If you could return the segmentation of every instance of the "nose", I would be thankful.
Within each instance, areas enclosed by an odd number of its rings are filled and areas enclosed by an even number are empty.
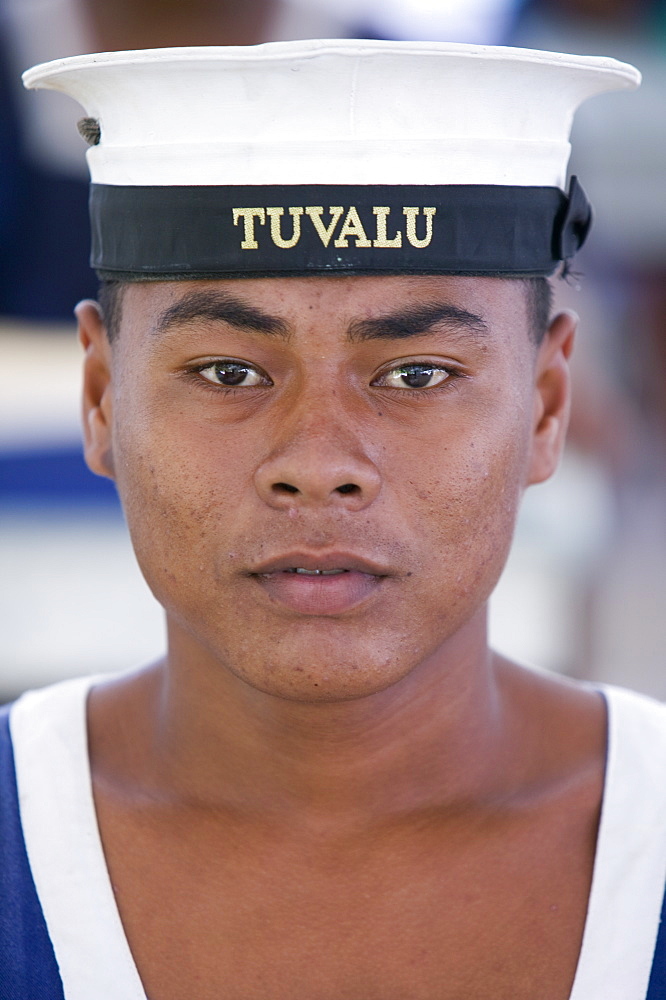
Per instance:
[[[274,448],[255,473],[256,489],[263,500],[276,509],[286,509],[307,506],[336,506],[349,511],[362,510],[374,501],[380,491],[381,483],[379,471],[358,440],[345,429],[323,425],[299,429],[291,437]]]

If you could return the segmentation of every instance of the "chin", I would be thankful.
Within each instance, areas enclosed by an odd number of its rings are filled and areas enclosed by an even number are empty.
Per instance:
[[[314,661],[301,656],[291,657],[285,662],[278,658],[270,660],[258,671],[256,660],[246,667],[237,661],[233,671],[236,676],[254,689],[275,697],[294,702],[309,703],[325,703],[346,702],[373,696],[400,682],[413,669],[413,664],[390,657],[382,659],[375,656],[372,661],[362,656],[353,659],[346,659],[320,651]]]

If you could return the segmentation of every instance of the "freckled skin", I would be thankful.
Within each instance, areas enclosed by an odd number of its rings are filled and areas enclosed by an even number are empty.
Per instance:
[[[528,480],[536,349],[528,340],[525,295],[518,282],[447,278],[333,278],[224,282],[225,287],[288,321],[294,332],[288,344],[211,323],[190,324],[161,338],[150,334],[153,317],[183,293],[181,283],[130,286],[124,298],[122,333],[113,352],[113,467],[139,561],[153,592],[166,608],[170,621],[213,660],[260,689],[294,699],[358,697],[394,684],[437,650],[473,618],[492,591],[505,560],[522,489]],[[304,620],[268,604],[256,585],[237,572],[268,557],[301,545],[357,551],[388,566],[393,574],[379,599],[333,620]],[[487,317],[491,331],[483,343],[431,333],[408,340],[348,344],[345,332],[350,321],[439,296]],[[257,364],[274,378],[274,388],[226,397],[174,375],[190,358],[226,353]],[[465,367],[465,376],[430,394],[368,387],[374,372],[388,361],[412,356],[451,360]],[[303,494],[292,501],[266,502],[264,482],[296,479]],[[361,497],[327,496],[339,481],[359,484]],[[325,500],[314,496],[323,477]]]

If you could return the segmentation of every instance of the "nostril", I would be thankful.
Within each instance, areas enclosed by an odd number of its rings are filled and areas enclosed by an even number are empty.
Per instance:
[[[341,494],[347,494],[360,493],[360,487],[353,483],[349,483],[341,485],[337,488],[337,492]]]
[[[299,492],[298,488],[290,484],[284,482],[281,482],[273,484],[273,488],[276,492],[283,493],[294,494]]]

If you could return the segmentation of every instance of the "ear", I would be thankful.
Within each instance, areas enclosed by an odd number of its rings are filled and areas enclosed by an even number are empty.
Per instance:
[[[79,339],[85,353],[82,408],[84,440],[84,457],[91,471],[99,475],[114,479],[112,440],[112,377],[111,350],[99,305],[91,300],[85,300],[76,307],[75,312],[78,322]]]
[[[556,470],[563,448],[569,417],[571,392],[569,362],[573,347],[578,320],[577,315],[569,310],[557,315],[552,321],[537,354],[535,372],[534,405],[531,455],[528,470],[527,485],[539,483],[549,478]]]

